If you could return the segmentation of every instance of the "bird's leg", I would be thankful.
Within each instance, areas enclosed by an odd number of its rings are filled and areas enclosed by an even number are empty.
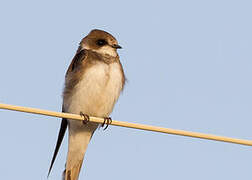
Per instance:
[[[81,116],[85,119],[81,122],[85,125],[89,122],[89,118],[90,119],[88,115],[83,113],[84,112],[80,112],[80,116]]]
[[[102,130],[106,130],[108,127],[108,125],[112,123],[112,121],[111,117],[104,117],[104,121],[101,126],[102,126],[103,128],[106,123],[106,127]]]

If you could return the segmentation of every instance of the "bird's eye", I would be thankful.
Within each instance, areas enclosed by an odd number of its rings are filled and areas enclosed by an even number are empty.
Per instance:
[[[100,46],[102,46],[106,44],[107,44],[106,40],[102,39],[98,39],[100,40],[97,40],[96,44]]]

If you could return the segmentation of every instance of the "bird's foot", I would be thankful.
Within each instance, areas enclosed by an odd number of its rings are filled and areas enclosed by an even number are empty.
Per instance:
[[[101,126],[101,127],[105,127],[104,126],[106,123],[106,127],[102,130],[106,130],[108,127],[108,125],[112,123],[112,121],[111,117],[104,117],[104,121]]]
[[[89,121],[89,119],[90,119],[88,115],[83,113],[84,112],[80,112],[80,116],[82,116],[84,118],[82,122],[85,126]]]

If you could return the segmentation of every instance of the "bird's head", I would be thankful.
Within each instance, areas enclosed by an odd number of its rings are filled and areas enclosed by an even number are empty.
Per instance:
[[[110,34],[104,31],[100,30],[94,29],[81,41],[80,45],[82,49],[86,49],[94,51],[100,54],[107,55],[114,57],[115,57],[119,54],[117,54],[117,49],[121,49],[122,48],[118,43],[116,39]]]

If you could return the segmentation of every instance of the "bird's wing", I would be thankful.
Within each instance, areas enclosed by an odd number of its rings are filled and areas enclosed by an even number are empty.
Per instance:
[[[65,134],[65,132],[67,128],[67,120],[66,118],[62,118],[61,125],[59,132],[57,141],[53,156],[52,160],[51,161],[50,167],[48,172],[48,176],[49,176],[55,160],[57,155],[63,139]],[[63,112],[64,112],[63,108],[62,111]]]
[[[83,49],[80,48],[82,47],[79,47],[71,63],[68,68],[66,75],[67,76],[69,72],[71,72],[75,70],[76,70],[76,68],[80,65],[83,60],[87,58],[87,50]]]
[[[51,162],[48,174],[48,177],[50,173],[55,160],[57,155],[66,131],[68,123],[66,118],[62,118],[60,130],[59,132],[57,141],[54,153]],[[80,48],[82,47],[79,47],[67,71],[66,76],[71,72],[76,72],[76,70],[78,74],[78,65],[79,67],[81,63],[87,56],[86,50]],[[76,79],[72,79],[71,82],[71,87],[73,88],[77,83]],[[65,87],[65,91],[67,89],[69,89],[69,87]],[[63,106],[62,111],[63,112],[65,112]]]

